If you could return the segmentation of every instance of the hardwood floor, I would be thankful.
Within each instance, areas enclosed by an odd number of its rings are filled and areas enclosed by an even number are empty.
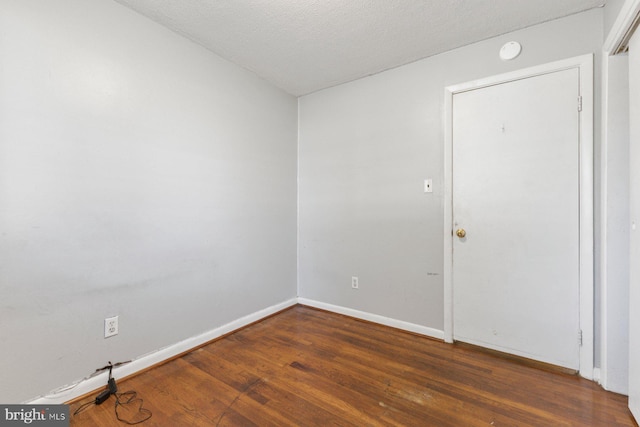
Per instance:
[[[573,375],[545,370],[466,346],[448,344],[378,325],[302,306],[295,307],[205,346],[193,352],[119,383],[119,391],[135,390],[153,415],[143,426],[432,426],[636,426],[628,410],[626,397],[605,391],[596,384]],[[114,396],[102,405],[91,407],[71,419],[71,426],[119,426],[114,413]],[[71,405],[71,414],[83,403],[94,399],[88,398]],[[125,418],[134,416],[121,407],[120,414]]]

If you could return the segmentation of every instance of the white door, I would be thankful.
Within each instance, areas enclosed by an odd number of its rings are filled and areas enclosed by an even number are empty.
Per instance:
[[[453,339],[577,370],[579,366],[580,263],[579,226],[579,69],[572,68],[454,94],[452,131],[453,139],[453,230],[465,230],[465,237],[453,236]]]
[[[640,137],[640,33],[636,30],[629,44],[630,129],[630,199],[632,227],[630,242],[630,274],[629,341],[629,407],[635,418],[640,421],[640,271]]]

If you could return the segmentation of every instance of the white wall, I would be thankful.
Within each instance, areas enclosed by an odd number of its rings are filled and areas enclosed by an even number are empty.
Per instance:
[[[637,28],[629,44],[629,84],[630,148],[630,218],[632,226],[630,236],[630,308],[629,321],[630,325],[629,360],[629,406],[636,420],[640,422],[640,312],[639,308],[640,304],[640,192],[640,124],[637,119],[640,115],[640,33]]]
[[[605,118],[601,161],[602,169],[602,183],[601,276],[601,296],[600,300],[602,333],[601,352],[601,383],[606,389],[625,394],[628,393],[628,373],[629,311],[628,306],[629,288],[629,136],[628,59],[626,55],[603,57],[603,99]],[[611,30],[624,2],[616,0],[607,4],[604,10],[605,39]]]
[[[601,297],[602,319],[602,349],[601,366],[602,384],[606,389],[625,394],[628,392],[628,329],[629,311],[628,307],[629,289],[629,139],[628,57],[624,55],[604,58],[606,71],[603,91],[606,95],[604,101],[606,108],[606,123],[601,162],[603,174],[602,182],[603,188],[602,206],[603,210],[602,260],[603,290]]]
[[[597,65],[602,44],[603,11],[597,9],[474,44],[370,77],[305,96],[299,99],[299,296],[310,299],[401,320],[439,330],[443,330],[443,95],[446,86],[587,53],[595,53]],[[509,40],[519,41],[523,47],[522,55],[512,62],[503,62],[498,57],[499,48]],[[600,134],[599,86],[596,86],[596,135]],[[433,177],[434,191],[431,195],[423,193],[423,179]],[[360,288],[352,291],[349,279],[354,275],[360,277]],[[599,82],[599,68],[595,79]]]
[[[626,0],[607,0],[605,5],[603,9],[604,26],[603,30],[605,37],[611,30]]]
[[[132,359],[296,296],[296,174],[297,100],[240,68],[114,2],[102,0],[3,0],[0,4],[0,262],[0,403],[21,402],[82,378],[108,362]],[[107,339],[102,338],[104,317],[120,316],[120,335]]]

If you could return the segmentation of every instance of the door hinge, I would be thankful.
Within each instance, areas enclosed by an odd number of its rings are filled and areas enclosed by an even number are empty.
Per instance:
[[[582,330],[579,330],[578,333],[578,342],[579,346],[582,346],[583,344],[583,334]]]
[[[582,110],[582,96],[578,96],[578,112],[581,112]]]

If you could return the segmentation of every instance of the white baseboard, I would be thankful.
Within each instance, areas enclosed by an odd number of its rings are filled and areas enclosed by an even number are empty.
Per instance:
[[[437,339],[444,340],[444,331],[439,330],[379,315],[325,303],[304,298],[297,298],[299,304],[305,305],[364,320],[388,326]]]
[[[379,315],[325,303],[303,298],[294,298],[253,313],[228,323],[212,330],[142,356],[125,365],[114,368],[113,373],[116,378],[126,377],[165,361],[202,345],[210,341],[272,315],[297,303],[396,328],[418,334],[442,340],[444,339],[444,332],[439,330]],[[105,386],[108,378],[109,373],[105,372],[81,381],[73,385],[56,390],[47,395],[39,397],[24,403],[31,404],[60,404],[77,398]]]
[[[601,378],[601,372],[600,368],[594,367],[592,377],[593,377],[592,380],[597,383],[601,385],[602,385]]]
[[[202,345],[206,343],[271,315],[296,304],[298,300],[294,298],[245,316],[212,330],[142,356],[125,365],[114,368],[113,373],[116,378],[126,377]],[[108,372],[100,374],[59,390],[55,391],[48,395],[37,398],[25,403],[32,404],[60,404],[74,399],[105,386],[108,379]]]

